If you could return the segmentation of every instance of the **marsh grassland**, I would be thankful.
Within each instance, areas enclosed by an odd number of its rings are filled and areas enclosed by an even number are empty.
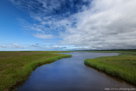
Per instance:
[[[30,74],[36,67],[41,65],[44,64],[52,62],[62,58],[71,57],[71,55],[59,54],[58,53],[60,52],[51,51],[53,52],[49,51],[23,51],[25,52],[21,51],[23,52],[0,52],[0,91],[8,91],[13,87],[18,84],[26,80]]]
[[[117,51],[118,53],[122,53],[118,56],[106,57],[101,57],[93,59],[87,59],[83,62],[87,65],[95,68],[99,70],[103,71],[108,74],[118,77],[127,81],[135,85],[136,85],[136,52],[134,51],[130,52],[132,51]]]

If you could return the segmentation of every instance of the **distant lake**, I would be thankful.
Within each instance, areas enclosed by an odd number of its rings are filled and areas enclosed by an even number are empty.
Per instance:
[[[115,56],[120,54],[118,53],[102,53],[84,52],[73,52],[64,54],[71,54],[72,56],[71,58],[67,58],[61,59],[50,64],[46,64],[37,68],[37,69],[33,71],[28,80],[25,81],[23,85],[18,86],[18,90],[16,91],[104,91],[105,88],[136,88],[136,86],[130,84],[122,80],[112,76],[106,74],[102,72],[95,69],[89,67],[84,64],[84,60],[89,58],[93,58],[105,56]]]

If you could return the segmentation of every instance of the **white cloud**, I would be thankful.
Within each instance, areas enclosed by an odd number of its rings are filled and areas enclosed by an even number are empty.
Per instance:
[[[7,48],[7,46],[5,45],[0,45],[1,48]]]
[[[89,47],[87,48],[99,48],[103,49],[114,48],[136,48],[136,16],[135,18],[136,14],[136,1],[134,0],[94,0],[91,6],[92,6],[91,8],[79,13],[76,14],[72,17],[77,18],[77,27],[75,28],[68,28],[66,33],[61,35],[63,39],[62,44],[73,45],[80,46],[84,48],[87,46]]]
[[[18,49],[16,48],[22,49],[26,48],[22,46],[17,43],[10,43],[7,45],[0,45],[0,48],[13,48]]]
[[[34,35],[36,38],[45,39],[51,39],[55,37],[52,35],[50,35],[38,33]]]
[[[32,18],[39,22],[39,24],[35,24],[29,27],[33,30],[38,32],[37,33],[33,35],[37,38],[43,39],[62,38],[62,41],[56,45],[67,45],[70,49],[70,45],[74,45],[73,49],[105,49],[126,48],[136,48],[136,0],[93,0],[90,5],[90,8],[83,6],[81,11],[66,18],[60,19],[59,20],[57,16],[50,16],[46,17],[41,14],[33,15],[32,13],[31,16]],[[58,7],[60,7],[56,5],[61,5],[56,2],[55,6],[49,7],[48,6],[48,10],[52,10]],[[44,8],[47,8],[45,1],[40,0],[41,4],[42,3]],[[42,9],[43,13],[44,13],[48,12],[46,10]],[[73,27],[73,23],[77,23],[74,25]],[[53,3],[55,2],[50,2]]]

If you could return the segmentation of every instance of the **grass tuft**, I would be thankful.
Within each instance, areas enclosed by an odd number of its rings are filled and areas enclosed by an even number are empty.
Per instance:
[[[123,52],[122,54],[118,56],[108,57],[101,57],[93,59],[87,59],[83,62],[87,65],[95,68],[99,70],[103,71],[108,74],[115,76],[116,76],[129,82],[135,85],[136,85],[136,59],[135,54],[136,54],[135,52],[133,53],[130,52],[128,53]]]

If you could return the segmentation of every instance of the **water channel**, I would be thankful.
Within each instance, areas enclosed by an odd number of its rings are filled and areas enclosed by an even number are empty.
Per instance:
[[[104,91],[106,87],[107,88],[136,88],[136,86],[130,84],[122,80],[112,76],[106,74],[93,68],[89,67],[84,64],[84,60],[89,58],[93,58],[105,56],[115,56],[119,54],[117,53],[101,53],[83,52],[73,52],[64,54],[71,54],[72,56],[71,58],[67,58],[61,59],[52,63],[43,65],[34,70],[28,79],[22,85],[18,86],[17,91]]]

